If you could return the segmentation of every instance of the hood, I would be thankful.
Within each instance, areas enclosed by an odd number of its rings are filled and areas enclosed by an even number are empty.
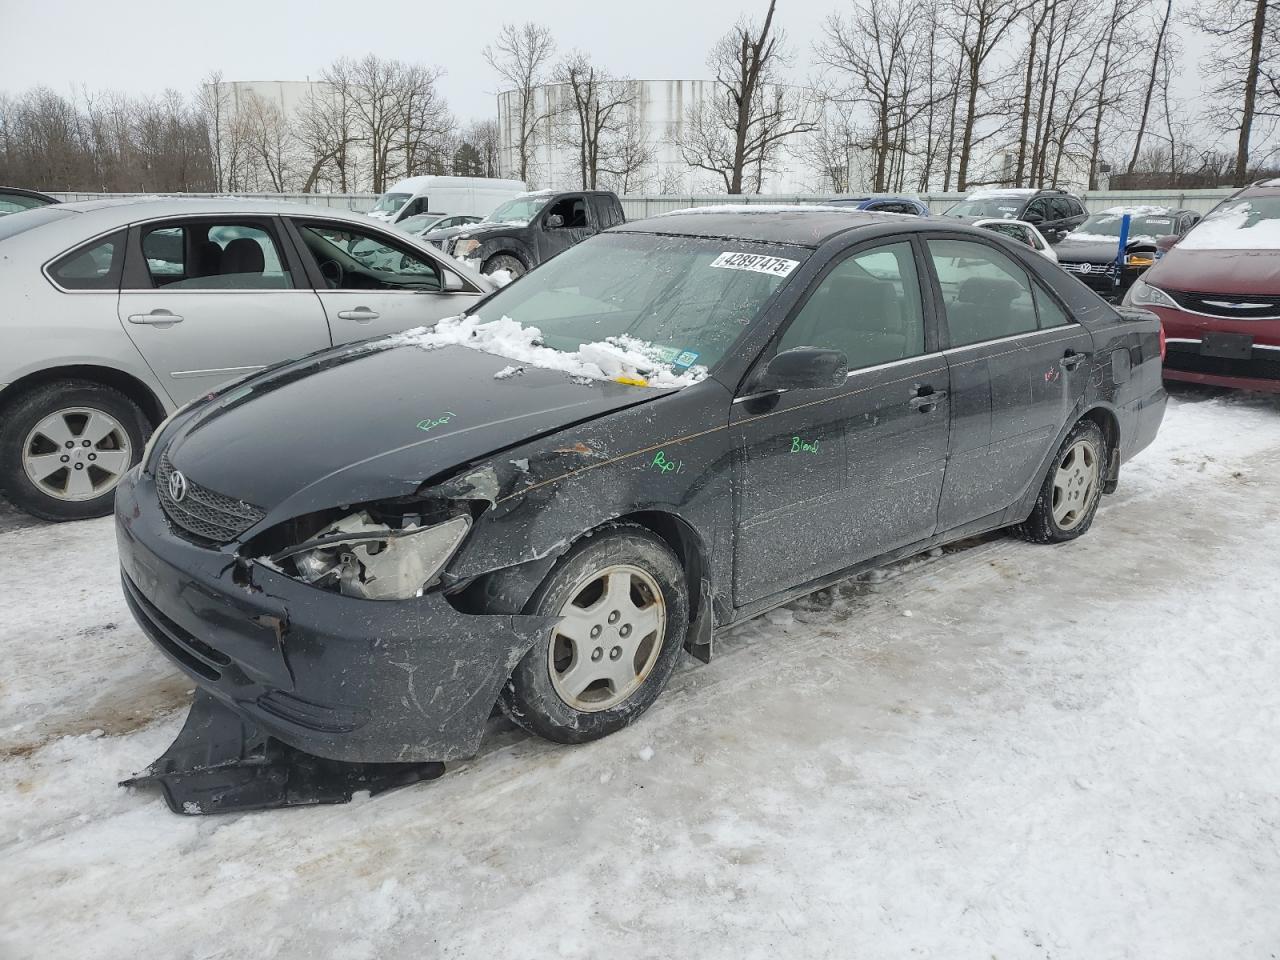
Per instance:
[[[468,224],[464,225],[429,230],[422,233],[420,237],[425,240],[440,240],[455,236],[473,229],[479,224]]]
[[[1144,280],[1154,285],[1179,291],[1236,295],[1257,295],[1280,296],[1280,250],[1188,250],[1175,247],[1145,273]]]
[[[1113,242],[1075,239],[1069,234],[1053,247],[1060,262],[1086,262],[1104,264],[1115,261],[1118,251],[1118,238]]]
[[[523,229],[528,224],[514,222],[510,223],[482,221],[478,223],[468,225],[459,229],[458,233],[483,239],[487,236]]]
[[[272,369],[237,385],[191,413],[165,448],[171,462],[193,482],[266,510],[265,525],[329,507],[411,494],[427,479],[438,479],[478,459],[580,421],[665,396],[670,390],[629,386],[608,381],[573,382],[565,373],[529,367],[520,375],[496,380],[494,375],[509,364],[509,360],[461,346],[427,349],[374,342],[328,351]]]

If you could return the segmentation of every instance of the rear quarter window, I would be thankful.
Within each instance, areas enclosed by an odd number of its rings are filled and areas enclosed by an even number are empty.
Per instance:
[[[114,290],[119,288],[126,232],[122,230],[110,235],[90,241],[61,256],[49,265],[48,274],[57,285],[67,290]]]

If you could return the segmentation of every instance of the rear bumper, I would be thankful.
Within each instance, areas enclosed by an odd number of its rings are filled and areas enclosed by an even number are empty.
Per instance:
[[[310,587],[253,561],[239,561],[231,551],[204,549],[173,534],[160,510],[153,483],[135,467],[116,489],[116,527],[124,592],[135,619],[160,650],[204,690],[281,741],[306,753],[341,761],[389,762],[457,759],[475,754],[502,682],[554,618],[468,615],[455,610],[438,591],[408,601],[365,601]]]

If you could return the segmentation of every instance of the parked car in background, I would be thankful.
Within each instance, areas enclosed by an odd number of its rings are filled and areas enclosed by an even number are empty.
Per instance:
[[[1269,179],[1240,190],[1214,208],[1182,238],[1162,238],[1160,244],[1169,251],[1129,288],[1123,302],[1153,311],[1161,318],[1168,343],[1164,374],[1169,379],[1280,393],[1280,179]]]
[[[56,198],[36,191],[15,187],[0,186],[0,216],[3,216],[43,206],[60,203]]]
[[[888,196],[868,196],[866,197],[839,197],[823,201],[823,205],[832,206],[846,206],[854,209],[875,212],[885,212],[927,217],[931,215],[928,207],[918,199],[908,197]]]
[[[484,218],[476,215],[454,215],[434,213],[425,213],[408,217],[396,222],[396,228],[406,233],[420,238],[432,231],[457,227],[462,227],[479,222]]]
[[[193,715],[225,729],[271,735],[300,751],[340,761],[447,761],[475,754],[496,701],[513,723],[556,742],[583,743],[625,728],[657,699],[686,648],[709,660],[715,632],[883,562],[1007,525],[1035,543],[1065,542],[1085,534],[1125,462],[1154,439],[1164,413],[1157,320],[1139,310],[1123,316],[1030,250],[956,223],[800,206],[762,211],[743,205],[665,214],[593,237],[492,296],[472,316],[444,321],[428,333],[331,351],[262,373],[175,416],[120,487],[115,517],[124,592],[138,624],[199,689]],[[263,788],[212,795],[167,760],[151,768],[175,811],[204,812],[263,802]],[[190,723],[171,752],[233,785],[221,764],[244,761],[238,738],[212,745],[202,721]],[[174,494],[230,505],[209,525]]]
[[[261,200],[134,199],[61,203],[0,218],[0,402],[0,493],[31,514],[56,521],[109,513],[115,486],[128,467],[140,459],[147,435],[168,413],[223,383],[335,344],[399,331],[459,313],[492,288],[489,281],[408,236],[358,215]]]
[[[1021,220],[1034,225],[1051,244],[1055,244],[1087,219],[1087,213],[1080,199],[1060,189],[1016,188],[991,188],[976,191],[944,212],[943,216],[972,221],[979,219],[1006,219]]]
[[[514,278],[602,230],[624,223],[625,217],[619,197],[611,191],[541,191],[523,194],[501,205],[480,222],[462,230],[446,240],[443,249],[453,257],[467,261],[486,276],[502,270]]]
[[[1056,247],[1060,265],[1105,298],[1120,299],[1136,278],[1153,265],[1160,254],[1158,243],[1162,238],[1183,236],[1201,217],[1194,211],[1158,206],[1117,206],[1089,216],[1085,222],[1067,235]],[[1118,247],[1124,215],[1131,216],[1123,267],[1117,269]]]
[[[980,219],[973,222],[974,226],[999,234],[1033,249],[1044,258],[1054,263],[1058,263],[1058,257],[1053,248],[1035,226],[1024,221],[1000,219]]]
[[[399,181],[378,198],[368,216],[393,223],[433,210],[448,210],[454,213],[482,216],[501,203],[527,190],[523,181],[478,177],[418,176]]]

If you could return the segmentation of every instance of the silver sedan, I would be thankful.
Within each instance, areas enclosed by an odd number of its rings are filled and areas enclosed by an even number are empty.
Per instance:
[[[463,312],[493,287],[485,278],[414,237],[378,225],[365,216],[293,204],[250,201],[141,198],[58,204],[0,218],[0,492],[26,512],[55,521],[108,514],[119,477],[141,457],[147,436],[168,413],[221,384],[272,364],[341,343],[399,331]]]

